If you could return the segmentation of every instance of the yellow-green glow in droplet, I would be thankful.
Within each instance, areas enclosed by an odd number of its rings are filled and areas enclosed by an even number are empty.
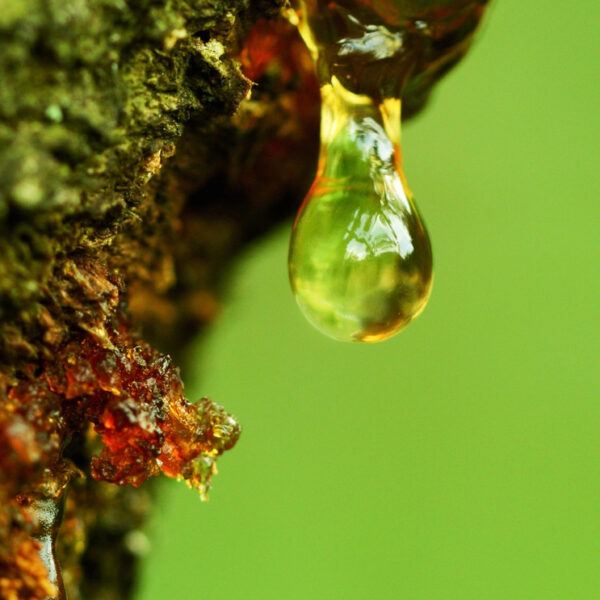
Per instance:
[[[383,340],[397,333],[422,311],[430,294],[432,279],[432,255],[428,236],[415,207],[401,169],[400,134],[400,99],[389,98],[378,104],[368,96],[351,93],[333,76],[330,82],[322,87],[321,154],[316,178],[296,218],[290,243],[289,272],[293,292],[304,315],[320,331],[337,340],[372,342]]]

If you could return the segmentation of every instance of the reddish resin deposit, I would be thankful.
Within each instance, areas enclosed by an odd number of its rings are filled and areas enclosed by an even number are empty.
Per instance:
[[[60,522],[59,510],[52,526],[44,525],[45,507],[64,503],[64,492],[70,480],[83,475],[68,458],[70,440],[76,437],[87,439],[87,444],[98,448],[91,460],[90,473],[94,479],[120,485],[139,486],[150,477],[161,473],[184,480],[204,497],[208,491],[218,455],[234,446],[240,434],[239,423],[207,397],[193,404],[184,397],[179,372],[168,356],[161,354],[131,334],[123,319],[105,327],[107,337],[101,345],[96,337],[86,333],[64,345],[38,369],[25,369],[24,377],[17,381],[3,381],[0,391],[0,443],[5,450],[0,456],[3,509],[0,513],[0,533],[11,545],[0,548],[0,598],[63,598],[56,591],[51,575],[58,571],[54,551],[54,543]]]
[[[68,345],[59,353],[59,360],[48,367],[43,379],[50,393],[58,394],[69,405],[66,410],[73,427],[79,422],[90,423],[102,442],[102,451],[92,459],[92,474],[95,479],[123,485],[128,484],[138,486],[148,478],[162,472],[171,477],[182,477],[204,494],[208,487],[215,457],[235,444],[240,432],[239,424],[219,406],[205,398],[192,405],[183,395],[183,386],[177,369],[168,356],[162,355],[145,343],[131,338],[125,326],[120,324],[110,332],[111,349],[100,348],[88,338]]]
[[[40,462],[60,461],[60,451],[70,436],[89,427],[98,435],[102,443],[101,451],[92,460],[92,474],[95,479],[123,485],[128,484],[138,486],[150,477],[162,472],[172,477],[181,477],[203,492],[208,488],[214,458],[235,444],[240,432],[239,424],[219,406],[205,398],[194,404],[185,399],[179,373],[169,357],[158,353],[147,344],[132,337],[122,322],[109,331],[110,348],[103,348],[89,335],[65,345],[36,377],[4,388],[0,420],[0,433],[13,453],[0,456],[0,465],[5,474],[16,468],[23,468],[23,477],[33,473]],[[193,462],[201,456],[204,460]]]

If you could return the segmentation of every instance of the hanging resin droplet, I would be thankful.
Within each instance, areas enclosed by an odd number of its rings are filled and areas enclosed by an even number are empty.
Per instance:
[[[376,342],[396,334],[423,310],[430,294],[432,282],[432,253],[429,239],[403,175],[400,128],[402,91],[411,87],[412,110],[418,110],[434,81],[463,55],[487,0],[347,0],[325,4],[317,0],[299,1],[295,14],[301,34],[312,53],[321,85],[322,106],[320,159],[316,178],[295,220],[290,246],[289,272],[292,288],[302,312],[317,329],[336,340]]]
[[[429,296],[432,279],[432,257],[429,239],[415,207],[401,171],[399,142],[400,104],[399,99],[389,99],[376,106],[370,98],[348,92],[334,76],[331,83],[323,87],[322,146],[317,176],[297,216],[291,239],[289,265],[291,284],[301,311],[317,329],[338,340],[374,342],[385,339],[398,332],[422,311]]]

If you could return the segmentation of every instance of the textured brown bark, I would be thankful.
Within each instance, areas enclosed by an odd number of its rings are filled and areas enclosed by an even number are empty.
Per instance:
[[[241,39],[258,16],[274,16],[279,8],[276,2],[248,6],[234,2],[117,2],[93,1],[10,3],[0,19],[0,447],[0,595],[4,598],[42,598],[63,596],[47,571],[54,559],[44,558],[43,543],[56,536],[61,511],[43,509],[67,503],[57,549],[69,598],[127,598],[133,588],[136,557],[135,533],[150,506],[151,487],[133,487],[159,472],[184,478],[203,493],[208,489],[214,457],[235,443],[237,425],[211,401],[192,404],[185,399],[177,370],[169,359],[140,340],[140,327],[165,350],[178,354],[186,339],[217,314],[219,292],[228,263],[246,242],[288,213],[287,192],[296,188],[309,167],[290,180],[270,181],[267,192],[254,193],[259,176],[243,181],[263,157],[242,150],[252,142],[256,152],[281,117],[254,117],[252,131],[230,118],[251,88],[236,59]],[[301,146],[308,137],[297,128],[285,143]]]

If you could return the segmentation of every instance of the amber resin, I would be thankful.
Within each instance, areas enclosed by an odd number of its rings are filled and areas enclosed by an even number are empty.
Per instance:
[[[313,325],[329,336],[342,341],[377,342],[396,334],[422,311],[428,299],[432,282],[432,255],[429,239],[403,174],[400,126],[403,91],[426,95],[428,86],[462,55],[482,13],[484,1],[458,2],[399,1],[393,2],[321,2],[310,0],[300,2],[296,7],[299,29],[313,56],[321,86],[321,148],[317,176],[295,220],[290,246],[289,271],[292,288],[301,310]]]
[[[0,508],[0,598],[63,599],[63,588],[55,544],[65,495],[70,481],[79,500],[78,508],[89,505],[91,512],[71,513],[64,535],[73,537],[72,550],[81,552],[85,540],[77,543],[78,531],[90,531],[91,524],[110,508],[84,498],[90,485],[78,485],[84,477],[119,485],[139,486],[150,477],[162,473],[184,480],[204,497],[208,494],[217,456],[234,445],[240,434],[239,423],[223,409],[206,397],[193,404],[185,398],[179,372],[169,357],[157,351],[134,334],[124,313],[118,309],[117,288],[106,270],[99,265],[69,262],[64,268],[77,280],[77,288],[117,314],[110,319],[88,310],[87,330],[71,335],[69,342],[62,342],[61,329],[47,311],[41,315],[53,350],[36,362],[22,363],[18,377],[0,374]],[[88,465],[88,450],[79,456],[81,471],[73,464],[71,447],[79,439],[96,455]],[[81,297],[65,292],[63,299],[77,308]],[[76,571],[69,569],[70,585]],[[112,498],[120,493],[115,487]]]

